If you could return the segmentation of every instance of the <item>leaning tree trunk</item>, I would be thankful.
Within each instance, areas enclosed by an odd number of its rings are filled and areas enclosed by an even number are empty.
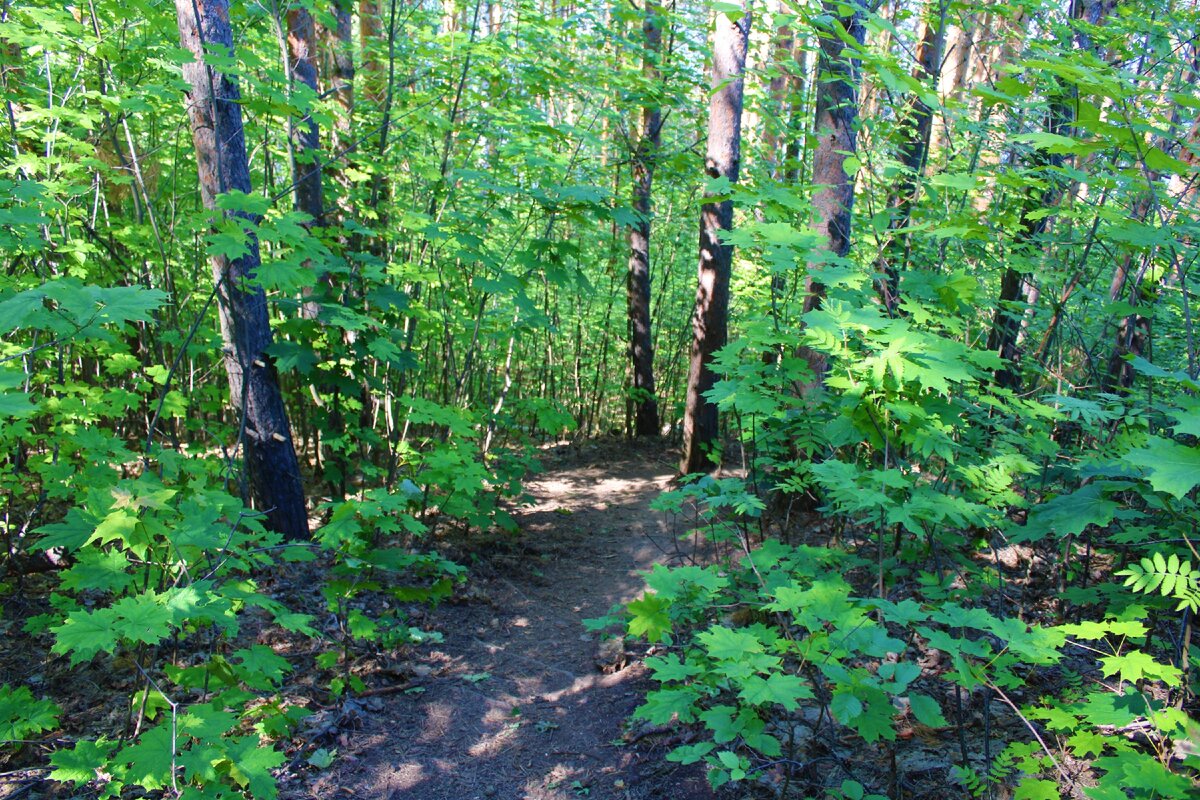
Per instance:
[[[732,246],[721,241],[720,234],[732,229],[733,199],[710,196],[702,208],[699,250],[698,287],[693,319],[693,332],[683,426],[683,454],[680,470],[685,474],[706,471],[720,464],[713,451],[718,439],[718,409],[703,395],[714,387],[716,379],[712,366],[714,353],[726,344],[732,255]],[[709,106],[706,170],[709,179],[724,179],[731,184],[738,181],[744,74],[750,27],[750,16],[747,11],[735,20],[726,12],[718,12],[713,48],[712,93]],[[729,187],[719,190],[727,196]]]
[[[651,331],[651,290],[650,267],[651,205],[654,166],[660,145],[663,116],[657,101],[658,85],[662,80],[659,64],[662,54],[662,7],[654,0],[646,0],[643,23],[644,49],[642,71],[646,99],[642,114],[642,129],[632,158],[633,208],[636,220],[629,229],[630,254],[627,278],[627,295],[630,355],[632,374],[632,401],[634,405],[634,431],[637,436],[657,436],[659,432],[659,418],[653,370],[653,343]]]
[[[245,212],[217,211],[217,197],[232,192],[252,192],[238,86],[230,76],[205,62],[205,51],[230,59],[234,58],[228,0],[175,0],[181,43],[196,60],[183,66],[183,75],[188,84],[187,105],[197,157],[201,198],[206,208],[244,225],[248,233],[246,253],[236,259],[220,253],[211,256],[226,365],[233,406],[238,412],[251,498],[266,513],[268,526],[292,540],[309,536],[309,530],[299,467],[276,371],[266,351],[272,341],[265,292],[253,282],[261,259],[253,229],[258,220]]]

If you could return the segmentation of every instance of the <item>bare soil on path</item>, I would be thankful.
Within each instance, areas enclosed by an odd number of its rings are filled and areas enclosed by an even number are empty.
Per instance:
[[[526,484],[536,503],[518,510],[519,534],[475,549],[468,601],[439,608],[427,622],[445,635],[443,642],[416,650],[412,689],[372,698],[374,710],[362,717],[362,728],[345,738],[333,765],[308,780],[284,786],[286,799],[352,797],[406,800],[703,800],[713,797],[700,770],[663,762],[668,744],[653,736],[626,743],[625,721],[653,685],[637,653],[629,653],[625,665],[607,674],[598,663],[598,641],[581,623],[639,595],[645,586],[640,573],[669,558],[674,542],[663,516],[648,507],[674,477],[674,463],[662,452],[611,444],[586,447],[581,453],[549,456],[545,471]]]

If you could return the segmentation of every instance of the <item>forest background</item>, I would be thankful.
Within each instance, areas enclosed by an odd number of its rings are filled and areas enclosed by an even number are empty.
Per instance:
[[[508,530],[539,443],[602,434],[679,438],[686,482],[661,502],[717,547],[722,560],[657,574],[645,596],[600,622],[668,649],[649,663],[661,684],[639,713],[655,724],[696,724],[703,733],[671,758],[706,763],[714,786],[779,776],[774,792],[801,792],[786,722],[811,709],[872,745],[900,746],[913,728],[957,735],[953,781],[977,796],[1193,797],[1198,789],[1193,616],[1200,606],[1200,558],[1195,549],[1200,422],[1192,299],[1200,129],[1195,5],[1187,1],[821,2],[745,7],[737,3],[400,2],[94,2],[72,5],[5,0],[0,16],[4,143],[0,150],[0,495],[6,634],[38,645],[54,670],[106,669],[135,687],[123,720],[67,720],[61,696],[32,680],[0,687],[0,734],[10,763],[107,797],[140,790],[190,797],[272,796],[283,743],[305,711],[277,694],[288,660],[264,646],[237,647],[240,624],[254,618],[330,644],[319,662],[331,697],[362,690],[349,665],[365,650],[416,645],[434,634],[407,623],[405,607],[453,595],[466,573],[436,549],[444,531]],[[319,562],[333,628],[263,593],[255,578],[276,562]],[[1012,742],[968,744],[972,702],[1022,721]],[[857,798],[900,788],[848,782],[802,791]],[[798,521],[828,522],[816,536]]]

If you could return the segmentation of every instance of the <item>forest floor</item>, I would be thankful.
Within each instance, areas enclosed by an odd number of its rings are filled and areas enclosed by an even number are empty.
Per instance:
[[[677,469],[664,452],[608,443],[547,456],[545,470],[525,485],[535,502],[518,510],[519,534],[476,544],[466,553],[471,564],[470,588],[460,603],[443,605],[421,623],[442,633],[444,641],[414,649],[408,689],[358,700],[357,729],[343,732],[335,743],[338,755],[326,770],[283,776],[283,799],[352,797],[388,800],[591,800],[713,799],[700,767],[681,768],[662,759],[672,744],[653,736],[630,735],[626,721],[652,683],[638,655],[603,646],[582,621],[607,614],[612,606],[636,598],[645,587],[640,572],[672,559],[676,543],[664,517],[649,505],[670,483]]]

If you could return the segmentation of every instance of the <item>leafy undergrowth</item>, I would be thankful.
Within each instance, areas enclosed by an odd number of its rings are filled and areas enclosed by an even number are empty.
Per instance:
[[[0,662],[0,768],[9,780],[48,796],[131,796],[145,793],[193,798],[275,797],[280,774],[327,766],[340,733],[368,708],[378,690],[403,684],[405,652],[439,636],[421,625],[426,608],[453,597],[465,581],[465,569],[434,551],[433,533],[490,520],[503,525],[498,499],[518,484],[499,475],[519,460],[504,456],[499,469],[477,470],[490,487],[471,493],[478,501],[449,515],[447,493],[405,478],[395,491],[370,490],[352,499],[331,503],[313,542],[284,543],[214,479],[211,465],[200,459],[168,459],[160,472],[147,472],[94,487],[61,521],[38,528],[31,549],[61,569],[15,576],[2,585],[6,643]],[[459,476],[469,481],[475,473],[459,469]]]
[[[1200,557],[1194,546],[1200,459],[1195,381],[1136,359],[1133,366],[1166,389],[1147,400],[1109,395],[1093,400],[1054,395],[1034,401],[989,386],[986,356],[912,324],[832,306],[812,316],[805,341],[833,364],[824,383],[844,393],[794,396],[777,387],[813,384],[804,358],[763,365],[772,343],[747,343],[724,353],[725,375],[711,395],[740,420],[749,469],[742,477],[701,477],[662,497],[657,507],[681,520],[681,535],[717,546],[723,556],[649,574],[646,594],[596,625],[624,624],[627,634],[658,644],[647,664],[660,684],[637,713],[652,725],[688,725],[694,739],[670,752],[669,761],[707,764],[712,785],[758,786],[777,797],[882,798],[946,796],[1049,798],[1196,797],[1200,791],[1200,725],[1192,625],[1200,597]]]

